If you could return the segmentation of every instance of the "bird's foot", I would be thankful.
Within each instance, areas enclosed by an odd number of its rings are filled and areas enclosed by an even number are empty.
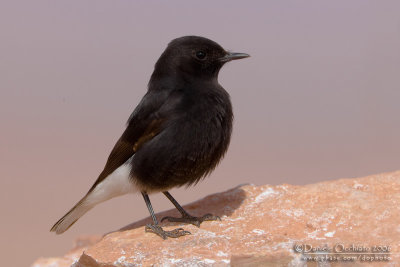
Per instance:
[[[205,221],[210,221],[221,220],[219,216],[217,216],[210,214],[206,214],[201,217],[195,217],[188,214],[186,214],[181,217],[173,217],[167,216],[162,218],[161,221],[161,222],[165,220],[166,220],[170,222],[178,222],[189,223],[194,225],[198,227],[200,227],[200,224]]]
[[[181,236],[189,235],[192,234],[188,231],[186,231],[182,228],[178,228],[171,231],[167,231],[163,230],[161,226],[157,225],[147,224],[145,227],[145,232],[151,232],[156,234],[165,240],[166,239],[169,237],[173,238],[177,238]]]

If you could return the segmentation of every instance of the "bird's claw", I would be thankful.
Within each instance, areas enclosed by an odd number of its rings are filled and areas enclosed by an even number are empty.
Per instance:
[[[162,218],[161,221],[161,222],[165,220],[169,221],[170,222],[178,222],[189,223],[194,225],[198,227],[200,227],[200,224],[205,221],[210,221],[221,220],[219,216],[214,215],[210,214],[206,214],[201,217],[195,217],[188,214],[186,214],[181,217],[175,217],[167,216]]]
[[[172,238],[177,238],[181,236],[189,235],[191,234],[190,232],[185,230],[182,228],[178,228],[171,231],[165,231],[161,226],[157,225],[155,225],[147,224],[145,227],[145,232],[151,232],[156,234],[165,240],[166,239],[169,237]]]

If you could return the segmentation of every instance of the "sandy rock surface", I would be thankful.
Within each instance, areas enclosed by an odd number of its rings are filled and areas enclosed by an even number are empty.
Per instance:
[[[144,232],[144,225],[151,222],[149,217],[101,237],[82,237],[77,241],[78,245],[64,256],[56,258],[39,258],[32,266],[36,267],[63,266],[177,266],[395,266],[400,265],[400,171],[352,179],[342,179],[301,186],[295,186],[286,184],[275,186],[266,185],[260,186],[249,185],[239,186],[228,191],[212,195],[185,206],[186,210],[193,215],[200,216],[206,213],[212,213],[221,217],[221,221],[204,222],[200,227],[167,222],[162,224],[167,231],[181,226],[193,234],[175,239],[171,238],[164,240],[154,234]],[[180,216],[176,209],[157,214],[158,219],[164,216]]]

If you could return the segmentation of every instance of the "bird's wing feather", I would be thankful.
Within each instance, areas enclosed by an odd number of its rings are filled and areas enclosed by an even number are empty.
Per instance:
[[[170,92],[159,92],[149,91],[143,98],[130,117],[127,123],[127,128],[115,145],[110,154],[104,169],[88,192],[88,194],[101,182],[134,155],[137,150],[145,143],[150,140],[159,133],[162,129],[163,122],[166,120],[168,114],[178,102],[179,97],[175,94]]]

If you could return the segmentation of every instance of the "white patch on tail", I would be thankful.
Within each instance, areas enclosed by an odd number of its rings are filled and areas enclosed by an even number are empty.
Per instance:
[[[83,198],[63,217],[55,224],[51,230],[57,232],[55,233],[60,234],[64,232],[82,216],[91,209],[98,204],[105,201],[115,197],[139,191],[137,187],[130,180],[130,164],[132,160],[133,156],[132,157],[108,176],[100,183],[88,194]]]
[[[102,202],[118,196],[120,196],[129,193],[133,193],[138,191],[137,187],[133,184],[129,177],[131,168],[130,163],[133,157],[131,157],[126,163],[122,165],[113,172],[94,188],[92,192],[86,196],[85,204],[90,206],[94,206]]]

